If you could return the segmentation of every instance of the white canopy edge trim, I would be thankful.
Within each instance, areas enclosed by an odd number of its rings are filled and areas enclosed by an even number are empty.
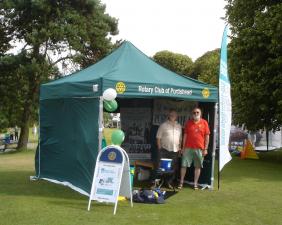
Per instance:
[[[80,193],[81,194],[86,195],[84,196],[89,196],[89,194],[83,190],[75,186],[69,182],[65,181],[63,181],[63,182],[52,179],[46,178],[39,178],[45,180],[46,180],[50,182],[51,182],[65,186],[69,187],[74,190]]]

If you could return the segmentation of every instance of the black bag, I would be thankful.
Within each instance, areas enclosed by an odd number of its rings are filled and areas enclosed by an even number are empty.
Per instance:
[[[133,201],[139,203],[160,204],[164,204],[165,202],[164,198],[165,196],[165,191],[162,191],[158,188],[154,188],[156,189],[150,190],[142,189],[133,191]]]

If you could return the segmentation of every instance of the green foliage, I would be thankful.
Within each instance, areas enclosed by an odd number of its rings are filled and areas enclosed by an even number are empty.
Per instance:
[[[167,51],[159,51],[161,52],[157,52],[153,57],[154,60],[161,65],[170,70],[179,74],[189,76],[191,77],[193,66],[193,62],[191,58],[189,56],[176,53],[174,53]]]
[[[18,1],[4,0],[1,4],[1,13],[2,17],[1,22],[5,32],[11,36],[13,40],[21,41],[33,50],[35,54],[40,54],[52,62],[51,56],[59,56],[58,60],[62,60],[66,58],[76,59],[85,66],[94,63],[110,51],[112,46],[109,35],[113,35],[117,34],[117,20],[105,13],[105,6],[101,2],[96,0],[70,1]],[[60,54],[65,51],[67,55],[60,59]]]
[[[3,24],[0,23],[0,56],[4,55],[5,52],[10,48],[10,44],[9,43],[10,39],[7,35],[6,31],[3,25]]]
[[[282,124],[282,30],[282,5],[281,1],[275,1],[253,0],[248,1],[240,0],[228,0],[227,11],[226,17],[231,26],[232,34],[230,48],[230,70],[232,86],[233,108],[233,118],[235,123],[246,125],[247,129],[252,130],[265,129],[274,131],[280,128]]]
[[[193,64],[193,62],[190,57],[185,55],[174,53],[167,51],[161,51],[156,53],[153,58],[156,62],[170,70],[182,75],[185,75],[213,85],[218,86],[219,65],[220,55],[220,49],[214,49],[216,50],[206,52],[203,56],[199,57]]]
[[[27,89],[27,85],[26,87],[28,77],[22,77],[20,72],[25,64],[29,65],[31,60],[27,58],[24,53],[15,56],[13,55],[5,55],[0,58],[0,71],[2,71],[0,75],[0,94],[1,98],[0,113],[1,117],[0,122],[0,128],[12,127],[19,124],[21,118],[22,108],[23,101],[26,95]]]
[[[62,63],[63,67],[70,65],[77,64],[82,68],[94,63],[106,55],[114,47],[111,43],[110,35],[117,35],[117,20],[105,13],[105,6],[99,0],[50,1],[44,0],[40,1],[26,0],[28,1],[6,0],[0,1],[0,52],[1,82],[1,88],[0,92],[3,97],[6,105],[1,108],[0,119],[0,126],[6,126],[10,124],[21,124],[21,135],[19,145],[25,145],[28,137],[28,127],[34,113],[38,107],[38,96],[40,84],[50,79],[58,76],[58,71],[57,67],[58,63]],[[20,43],[23,45],[18,55],[7,55],[6,51],[9,49],[11,43]]]
[[[30,106],[29,107],[29,118],[28,122],[33,123],[32,122],[37,120],[38,98],[38,94],[39,82],[43,82],[48,80],[48,76],[57,73],[56,68],[51,67],[46,61],[45,62],[38,63],[35,58],[31,58],[29,54],[25,51],[24,51],[17,55],[7,55],[0,57],[0,69],[2,72],[0,75],[0,96],[2,96],[1,100],[0,113],[0,129],[8,127],[13,127],[17,125],[21,127],[28,121],[23,120],[23,115],[26,105]],[[33,76],[34,72],[36,74],[40,74],[35,81]]]
[[[203,82],[217,86],[218,86],[219,67],[220,59],[220,50],[218,49],[214,49],[216,50],[206,52],[205,54],[197,59],[194,64],[193,71],[193,75],[199,80]]]

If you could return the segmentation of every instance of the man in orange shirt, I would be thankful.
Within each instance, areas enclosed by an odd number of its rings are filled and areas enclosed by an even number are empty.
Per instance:
[[[198,180],[200,176],[201,170],[203,166],[203,161],[204,157],[208,154],[209,137],[210,133],[209,127],[207,121],[201,118],[201,112],[200,108],[194,108],[192,112],[193,114],[193,119],[186,122],[184,133],[182,153],[182,157],[181,174],[180,183],[178,187],[180,189],[182,188],[187,167],[190,167],[193,161],[195,170],[194,173],[194,190],[198,189]]]

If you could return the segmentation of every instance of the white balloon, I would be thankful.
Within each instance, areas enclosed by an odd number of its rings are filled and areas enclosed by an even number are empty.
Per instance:
[[[112,88],[110,88],[106,89],[103,93],[103,99],[109,101],[111,101],[115,99],[117,95],[117,94],[116,90]]]

